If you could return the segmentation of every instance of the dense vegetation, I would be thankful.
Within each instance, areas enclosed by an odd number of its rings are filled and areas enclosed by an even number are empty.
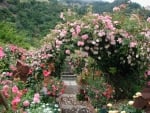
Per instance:
[[[64,11],[68,8],[69,8],[75,11],[80,15],[82,15],[88,12],[88,8],[90,4],[91,5],[93,10],[93,12],[99,13],[106,12],[111,12],[113,8],[114,7],[120,5],[121,3],[125,3],[129,0],[116,0],[112,3],[105,2],[101,1],[93,1],[91,2],[87,0],[79,1],[81,0],[58,0],[60,1],[54,0],[47,0],[50,2],[39,2],[35,0],[0,0],[0,18],[1,24],[5,23],[12,23],[14,25],[10,27],[16,30],[16,32],[21,31],[22,33],[21,38],[23,34],[24,35],[23,37],[27,37],[27,42],[28,42],[32,45],[38,45],[37,42],[38,41],[47,34],[50,30],[54,28],[57,23],[60,22],[59,14]],[[140,7],[140,5],[135,3],[131,3],[128,8],[127,12],[132,12],[132,10],[138,12],[147,18],[150,14],[150,12],[145,10]],[[15,42],[10,40],[14,38],[8,39],[10,38],[7,34],[5,37],[9,38],[7,39],[3,39],[5,38],[1,36],[1,43],[6,43],[4,42],[13,43],[19,45],[18,43],[21,40],[17,38],[13,39],[18,41]],[[8,25],[4,25],[6,29]],[[2,30],[4,27],[1,27],[1,32]],[[27,1],[25,2],[19,2],[21,1]],[[19,34],[15,33],[20,36],[20,32]],[[24,43],[24,38],[22,39]],[[143,10],[144,10],[145,13],[143,13]]]

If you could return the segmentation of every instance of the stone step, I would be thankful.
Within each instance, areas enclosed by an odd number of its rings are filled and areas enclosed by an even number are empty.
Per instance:
[[[61,79],[64,80],[76,80],[76,77],[78,76],[74,75],[61,75]]]
[[[77,86],[77,82],[74,80],[61,80],[63,81],[65,85],[70,86]]]
[[[59,104],[61,109],[61,113],[93,113],[95,112],[91,112],[90,108],[89,110],[88,102],[78,101],[75,94],[63,94],[59,99]]]
[[[60,74],[65,75],[73,75],[73,73],[71,72],[63,72]]]
[[[66,94],[77,94],[79,90],[78,91],[79,88],[76,82],[77,81],[67,80],[63,80],[63,81],[66,86],[66,88],[64,92]]]

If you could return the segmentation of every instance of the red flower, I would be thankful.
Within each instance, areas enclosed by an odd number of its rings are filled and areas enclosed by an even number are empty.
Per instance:
[[[52,73],[50,71],[44,70],[43,71],[43,75],[46,77],[50,75]]]

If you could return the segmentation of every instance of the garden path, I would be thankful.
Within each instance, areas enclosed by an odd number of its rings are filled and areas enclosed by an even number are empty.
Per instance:
[[[61,109],[61,113],[94,113],[94,110],[90,103],[86,101],[79,101],[76,99],[76,95],[78,92],[78,90],[80,86],[77,84],[76,79],[76,75],[72,74],[74,73],[68,72],[64,72],[63,74],[62,72],[61,78],[64,82],[66,85],[65,93],[61,96],[60,96],[59,100],[59,104]]]

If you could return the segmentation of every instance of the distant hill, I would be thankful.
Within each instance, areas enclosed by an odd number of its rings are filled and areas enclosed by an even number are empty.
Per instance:
[[[116,0],[113,2],[112,3],[100,1],[90,0],[0,0],[0,22],[6,21],[4,22],[9,22],[13,23],[16,27],[16,29],[20,31],[25,33],[30,40],[34,38],[39,39],[40,39],[46,35],[49,31],[49,30],[54,28],[57,23],[61,21],[59,17],[60,13],[61,12],[62,12],[68,8],[69,8],[75,11],[80,15],[87,13],[87,9],[89,5],[92,5],[93,9],[93,12],[98,13],[107,12],[111,12],[113,8],[114,7],[119,5],[123,3],[127,3],[129,1],[127,0]],[[130,3],[128,8],[127,13],[131,13],[134,10],[140,9],[141,12],[140,12],[142,15],[143,11],[140,5],[136,3]],[[147,17],[150,14],[148,10],[147,12],[143,15]]]

